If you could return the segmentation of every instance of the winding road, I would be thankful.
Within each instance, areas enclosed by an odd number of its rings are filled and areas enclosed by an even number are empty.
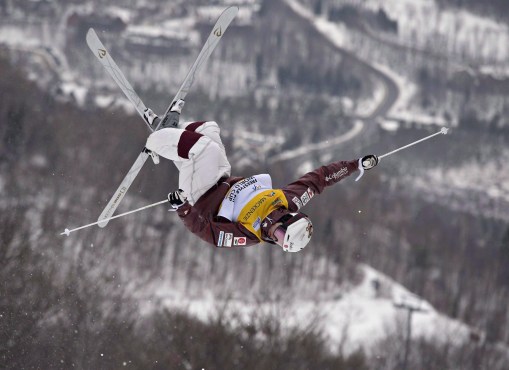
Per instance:
[[[361,59],[350,51],[343,48],[331,34],[320,28],[317,24],[317,18],[312,12],[305,8],[294,0],[281,0],[294,15],[313,25],[313,29],[320,37],[340,54],[347,62],[356,64],[360,68],[366,70],[362,75],[371,76],[381,84],[382,93],[381,97],[374,108],[364,114],[351,117],[356,119],[354,126],[346,133],[333,139],[329,139],[306,147],[284,152],[273,157],[270,161],[271,163],[296,159],[301,156],[318,150],[333,149],[339,144],[346,143],[362,133],[366,137],[370,137],[377,129],[377,119],[385,116],[394,105],[399,97],[400,91],[395,81],[389,76],[365,60]]]

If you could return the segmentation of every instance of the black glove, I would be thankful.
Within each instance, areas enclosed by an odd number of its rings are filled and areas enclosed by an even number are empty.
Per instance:
[[[378,164],[378,157],[375,155],[367,155],[363,157],[360,162],[365,170],[368,170],[374,167]]]
[[[178,191],[171,192],[168,194],[168,198],[170,205],[171,203],[172,208],[177,209],[183,205],[187,200],[183,193],[183,190],[179,189]]]

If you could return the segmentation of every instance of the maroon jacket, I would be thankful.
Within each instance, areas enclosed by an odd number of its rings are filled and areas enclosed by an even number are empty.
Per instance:
[[[221,246],[221,242],[227,233],[236,242],[229,244],[235,247],[253,245],[260,242],[258,238],[238,222],[232,222],[216,215],[227,192],[233,184],[244,178],[238,177],[225,177],[209,190],[192,206],[187,202],[178,209],[178,214],[188,229],[205,241],[216,246]],[[297,211],[311,200],[315,194],[320,194],[325,188],[334,184],[358,170],[358,160],[335,162],[317,169],[304,175],[296,181],[289,184],[281,189],[288,201],[290,211]]]

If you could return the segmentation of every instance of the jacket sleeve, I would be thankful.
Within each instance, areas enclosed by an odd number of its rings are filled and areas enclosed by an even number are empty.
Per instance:
[[[334,162],[318,168],[304,175],[294,182],[290,183],[282,189],[288,201],[290,211],[296,211],[303,207],[313,198],[315,194],[320,194],[327,187],[335,184],[358,170],[358,159],[355,160]]]
[[[177,212],[179,216],[189,231],[198,236],[203,240],[217,247],[224,247],[228,248],[235,247],[244,247],[260,243],[258,238],[243,226],[239,223],[235,223],[223,218],[211,216],[207,217],[201,214],[187,202],[179,208]]]

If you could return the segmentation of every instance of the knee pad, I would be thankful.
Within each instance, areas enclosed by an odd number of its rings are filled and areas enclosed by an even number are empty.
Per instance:
[[[177,147],[178,156],[185,159],[189,159],[191,155],[197,155],[201,153],[205,148],[210,139],[199,133],[192,131],[185,130],[180,136]]]

